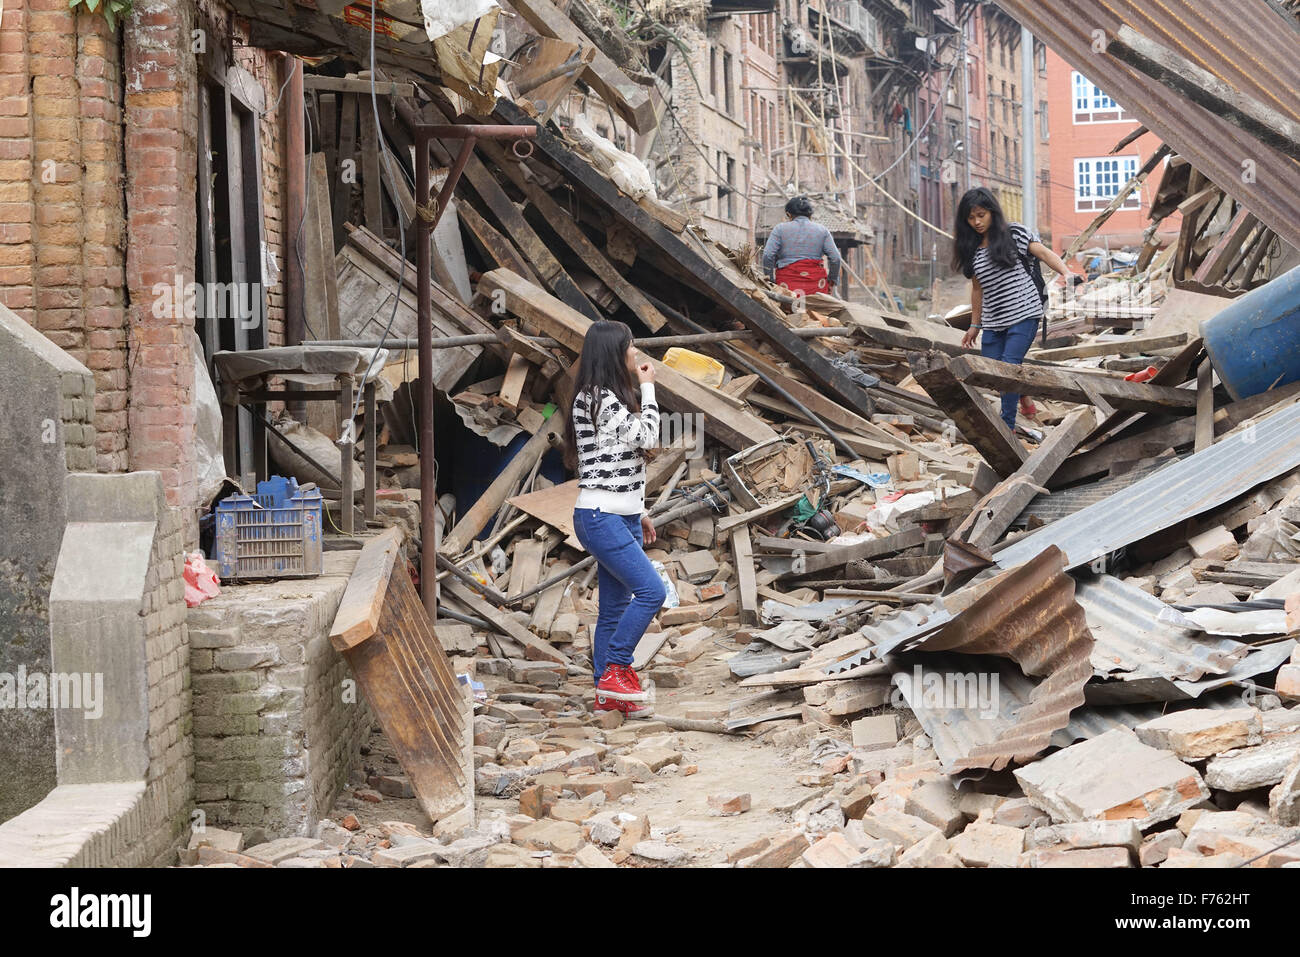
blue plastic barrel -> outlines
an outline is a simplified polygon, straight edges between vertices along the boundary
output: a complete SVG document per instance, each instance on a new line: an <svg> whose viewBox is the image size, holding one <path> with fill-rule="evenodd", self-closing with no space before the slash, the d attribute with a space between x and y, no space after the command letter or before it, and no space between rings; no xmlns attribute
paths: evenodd
<svg viewBox="0 0 1300 957"><path fill-rule="evenodd" d="M1237 400L1259 394L1281 385L1300 380L1300 266L1237 298L1215 315L1201 322L1200 331L1215 371L1232 398Z"/></svg>

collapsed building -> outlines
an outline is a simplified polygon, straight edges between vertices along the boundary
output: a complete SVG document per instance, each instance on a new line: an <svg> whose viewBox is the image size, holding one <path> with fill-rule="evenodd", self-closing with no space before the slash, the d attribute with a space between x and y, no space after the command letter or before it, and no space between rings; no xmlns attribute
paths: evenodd
<svg viewBox="0 0 1300 957"><path fill-rule="evenodd" d="M538 853L585 866L690 860L642 817L597 810L681 763L681 734L729 735L797 751L817 799L785 809L792 827L728 854L740 866L1053 866L1293 861L1297 803L1295 552L1300 444L1293 351L1259 338L1258 316L1295 321L1294 109L1268 91L1295 87L1295 57L1270 49L1267 76L1235 71L1216 46L1234 28L1218 21L1193 48L1168 24L1158 36L1010 2L1001 5L1080 68L1094 28L1117 37L1096 77L1169 146L1152 225L1178 211L1179 242L1162 250L1156 229L1135 263L1050 304L1043 346L1017 367L967 354L956 314L943 321L903 313L878 265L858 297L788 296L756 271L751 247L763 217L734 207L726 156L704 156L671 192L672 158L650 164L665 117L708 88L725 115L748 25L722 24L717 88L678 73L715 69L686 28L657 63L587 5L521 0L493 52L501 7L469 4L441 23L401 0L358 5L234 0L147 10L118 34L92 18L17 6L33 94L12 101L25 178L13 171L15 255L0 316L0 383L14 400L5 442L3 672L105 677L95 708L7 707L0 860L7 864L524 863ZM562 388L591 322L609 316L632 324L677 429L651 467L647 495L673 600L636 654L661 693L658 718L633 732L592 713L586 668L595 571L570 526L576 485L556 462ZM821 158L794 155L788 176L835 191L833 108L870 101L872 89L813 87L855 16L797 4L798 22L753 40L775 61L801 57L808 126L827 131ZM436 834L363 826L348 809L384 796L415 800ZM671 707L721 641L727 706ZM1169 56L1193 60L1225 83L1166 105ZM1016 390L1042 402L1024 435L1004 427L985 393ZM393 774L355 774L377 726L394 756ZM1232 176L1221 142L1258 155L1259 178ZM1130 787L1107 805L1079 782L1093 777ZM1134 284L1150 289L1148 315L1115 298ZM47 68L49 57L68 57L81 94ZM969 676L976 701L955 701L950 676ZM853 145L840 156L870 170L884 163ZM719 796L719 813L744 813L749 795ZM841 231L860 230L860 204L848 199ZM1260 0L1247 13L1262 25L1280 14Z"/></svg>

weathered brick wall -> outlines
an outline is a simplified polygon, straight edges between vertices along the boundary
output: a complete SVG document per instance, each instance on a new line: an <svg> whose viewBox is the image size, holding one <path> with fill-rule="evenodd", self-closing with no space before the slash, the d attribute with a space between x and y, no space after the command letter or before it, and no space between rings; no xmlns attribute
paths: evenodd
<svg viewBox="0 0 1300 957"><path fill-rule="evenodd" d="M94 372L98 470L119 471L127 468L127 332L124 306L121 85L118 44L102 16L74 15L65 0L13 0L5 4L0 34L0 299Z"/></svg>
<svg viewBox="0 0 1300 957"><path fill-rule="evenodd" d="M197 500L194 448L193 367L185 320L153 315L154 283L193 282L196 244L197 120L198 73L193 31L202 24L213 43L221 37L234 43L234 57L261 85L267 109L261 120L263 201L268 251L281 272L284 267L282 212L281 108L274 106L290 61L280 54L244 46L246 31L219 0L136 0L133 15L114 36L101 14L71 11L66 0L6 0L0 22L0 300L93 371L95 379L96 468L100 471L159 470L171 503L191 511ZM268 343L283 344L283 284L269 286ZM186 514L193 542L195 515Z"/></svg>
<svg viewBox="0 0 1300 957"><path fill-rule="evenodd" d="M306 835L332 805L368 732L371 713L355 688L344 683L352 677L346 662L332 647L327 637L357 553L327 552L325 574L315 579L234 586L189 612L197 791L197 806L206 816L206 824L244 830L263 828L269 837Z"/></svg>

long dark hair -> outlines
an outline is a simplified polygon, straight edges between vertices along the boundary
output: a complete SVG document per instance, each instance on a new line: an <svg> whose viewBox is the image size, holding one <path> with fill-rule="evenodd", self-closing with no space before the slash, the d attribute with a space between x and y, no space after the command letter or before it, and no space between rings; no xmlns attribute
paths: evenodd
<svg viewBox="0 0 1300 957"><path fill-rule="evenodd" d="M573 471L578 467L577 443L573 422L573 405L582 394L589 393L590 417L594 425L599 414L602 391L608 389L628 408L635 413L640 412L639 387L627 365L626 355L633 342L632 330L624 323L616 320L603 320L592 323L586 333L581 354L573 372L571 389L566 407L564 460L566 467Z"/></svg>
<svg viewBox="0 0 1300 957"><path fill-rule="evenodd" d="M794 217L805 216L811 218L814 212L813 206L810 199L805 195L800 195L792 198L785 203L785 212L789 215Z"/></svg>
<svg viewBox="0 0 1300 957"><path fill-rule="evenodd" d="M987 238L990 258L993 263L1004 268L1012 268L1016 263L1016 246L1005 216L997 199L991 191L983 187L977 187L966 192L960 200L956 215L952 261L952 267L970 279L974 274L974 257L982 242ZM992 220L986 236L982 236L969 226L968 220L972 209L978 207L990 211Z"/></svg>

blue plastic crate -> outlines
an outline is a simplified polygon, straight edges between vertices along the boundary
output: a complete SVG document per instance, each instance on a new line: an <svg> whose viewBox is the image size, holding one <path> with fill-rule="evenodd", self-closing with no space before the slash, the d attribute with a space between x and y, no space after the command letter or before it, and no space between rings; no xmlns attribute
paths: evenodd
<svg viewBox="0 0 1300 957"><path fill-rule="evenodd" d="M301 490L293 478L274 477L258 484L257 495L238 494L226 498L217 505L214 555L222 579L313 577L321 574L323 565L322 520L323 501L319 489Z"/></svg>

